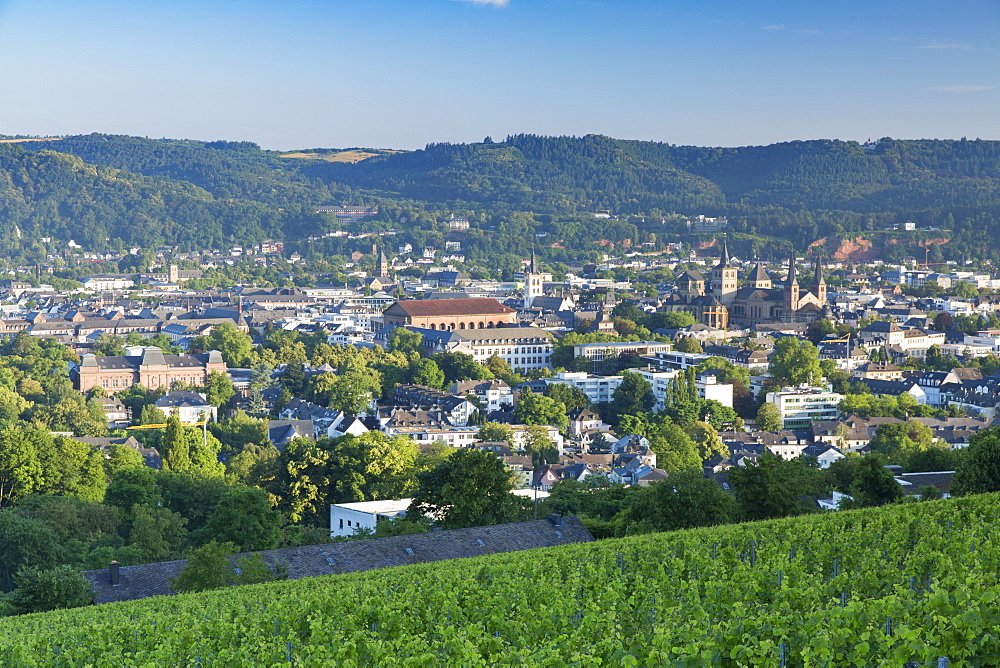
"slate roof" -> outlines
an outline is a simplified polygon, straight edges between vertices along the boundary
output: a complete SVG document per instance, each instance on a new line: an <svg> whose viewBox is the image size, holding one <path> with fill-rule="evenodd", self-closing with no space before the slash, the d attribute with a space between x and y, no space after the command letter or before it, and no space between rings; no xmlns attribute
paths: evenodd
<svg viewBox="0 0 1000 668"><path fill-rule="evenodd" d="M170 407L200 407L212 405L208 401L197 392L184 390L186 391L174 391L170 392L155 402L155 406L159 408Z"/></svg>
<svg viewBox="0 0 1000 668"><path fill-rule="evenodd" d="M344 573L539 548L594 541L593 537L576 516L551 516L547 519L382 538L376 538L261 551L261 556L271 566L281 562L288 570L288 579ZM96 593L95 603L117 602L170 594L169 581L179 575L187 564L186 559L124 567L120 569L121 585L111 586L108 568L82 572L93 585ZM249 552L234 556L238 558L254 554Z"/></svg>

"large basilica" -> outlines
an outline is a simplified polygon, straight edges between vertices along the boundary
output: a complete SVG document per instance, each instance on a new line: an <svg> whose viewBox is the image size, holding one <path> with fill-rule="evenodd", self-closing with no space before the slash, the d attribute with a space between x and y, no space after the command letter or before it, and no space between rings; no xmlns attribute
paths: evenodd
<svg viewBox="0 0 1000 668"><path fill-rule="evenodd" d="M706 290L706 279L699 271L687 270L677 280L677 291L668 297L663 306L662 311L687 311L692 313L698 322L714 328L727 329L730 324L748 326L764 323L808 323L829 315L826 284L821 261L817 258L811 284L804 291L799 285L794 257L789 259L787 278L782 286L775 288L762 263L757 263L743 285L739 286L738 269L731 263L727 244L724 243L722 257L718 265L713 267Z"/></svg>

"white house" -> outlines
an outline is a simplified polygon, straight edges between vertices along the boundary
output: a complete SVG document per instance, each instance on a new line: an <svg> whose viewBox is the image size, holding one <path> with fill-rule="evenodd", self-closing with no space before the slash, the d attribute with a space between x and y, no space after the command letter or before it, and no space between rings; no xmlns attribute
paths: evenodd
<svg viewBox="0 0 1000 668"><path fill-rule="evenodd" d="M353 535L360 529L375 530L378 521L388 518L396 518L404 516L412 500L407 498L396 500L385 500L336 504L330 505L330 537L345 537Z"/></svg>

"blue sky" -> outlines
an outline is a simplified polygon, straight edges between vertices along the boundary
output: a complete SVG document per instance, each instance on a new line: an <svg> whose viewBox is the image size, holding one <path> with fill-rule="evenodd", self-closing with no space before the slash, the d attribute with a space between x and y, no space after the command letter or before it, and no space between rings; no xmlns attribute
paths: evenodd
<svg viewBox="0 0 1000 668"><path fill-rule="evenodd" d="M350 147L418 148L429 142L460 142L524 132L553 135L601 134L682 144L732 146L811 138L1000 138L1000 3L995 0L882 0L862 2L657 0L145 0L122 2L107 0L0 0L0 133L45 135L102 132L157 137L252 140L267 148Z"/></svg>

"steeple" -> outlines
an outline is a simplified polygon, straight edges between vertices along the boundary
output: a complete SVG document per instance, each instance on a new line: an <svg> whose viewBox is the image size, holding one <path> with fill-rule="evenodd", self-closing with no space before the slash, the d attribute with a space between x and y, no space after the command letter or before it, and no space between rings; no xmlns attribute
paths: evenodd
<svg viewBox="0 0 1000 668"><path fill-rule="evenodd" d="M543 292L543 288L542 275L539 271L534 247L532 247L529 266L527 270L524 274L524 296L523 307L527 309L531 307L536 297L542 296Z"/></svg>
<svg viewBox="0 0 1000 668"><path fill-rule="evenodd" d="M728 244L727 240L723 240L723 245L722 256L720 260L718 267L723 268L731 266L731 262L729 253L728 248Z"/></svg>
<svg viewBox="0 0 1000 668"><path fill-rule="evenodd" d="M711 286L711 293L724 305L728 306L733 302L737 289L737 268L731 264L727 241L724 239L722 255L720 262L712 271Z"/></svg>
<svg viewBox="0 0 1000 668"><path fill-rule="evenodd" d="M376 260L375 276L384 277L390 276L389 259L383 248L379 250L379 253Z"/></svg>
<svg viewBox="0 0 1000 668"><path fill-rule="evenodd" d="M789 257L789 264L788 275L784 291L784 304L786 321L791 322L795 322L795 313L799 308L800 289L797 280L794 253Z"/></svg>
<svg viewBox="0 0 1000 668"><path fill-rule="evenodd" d="M827 295L827 288L823 272L822 258L817 256L815 265L814 286L813 291L819 301L821 306L826 303Z"/></svg>

